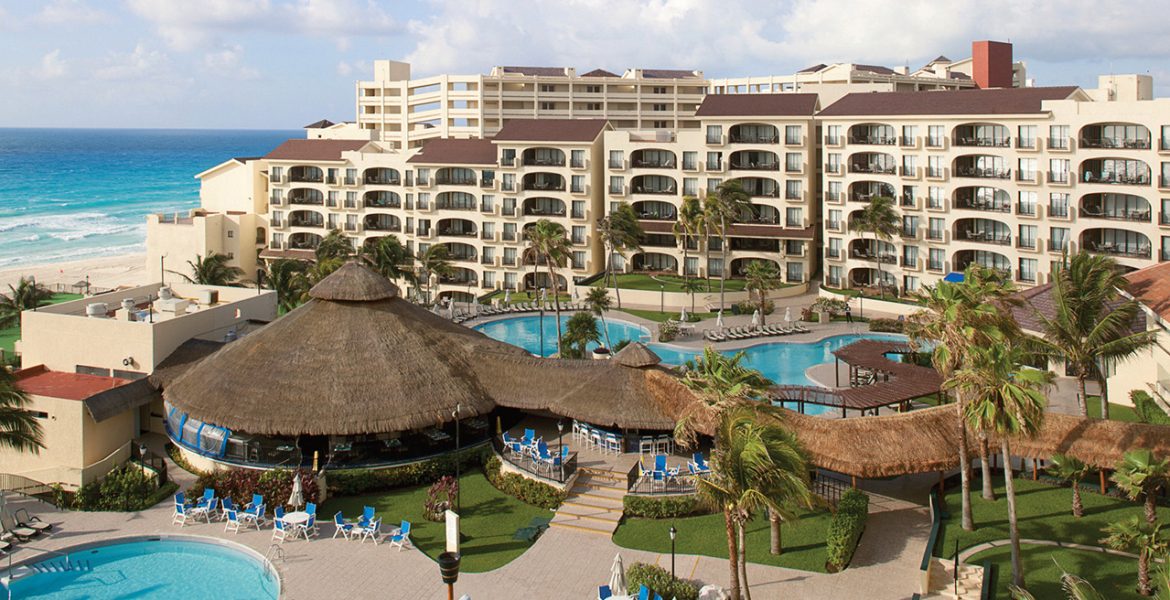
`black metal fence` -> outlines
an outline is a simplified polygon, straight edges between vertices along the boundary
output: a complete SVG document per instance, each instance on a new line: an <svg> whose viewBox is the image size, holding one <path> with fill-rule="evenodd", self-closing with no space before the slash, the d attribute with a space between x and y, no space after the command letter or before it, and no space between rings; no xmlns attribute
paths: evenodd
<svg viewBox="0 0 1170 600"><path fill-rule="evenodd" d="M524 472L559 483L565 483L576 473L578 466L578 453L571 451L559 466L549 464L526 452L522 452L518 455L510 448L505 446L501 438L497 436L492 436L492 447L504 462ZM552 455L560 457L559 453Z"/></svg>

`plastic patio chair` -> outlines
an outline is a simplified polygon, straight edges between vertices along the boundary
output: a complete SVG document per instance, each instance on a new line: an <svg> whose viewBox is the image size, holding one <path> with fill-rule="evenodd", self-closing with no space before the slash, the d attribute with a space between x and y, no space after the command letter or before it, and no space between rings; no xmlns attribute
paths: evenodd
<svg viewBox="0 0 1170 600"><path fill-rule="evenodd" d="M239 519L238 512L234 509L227 509L225 512L225 533L229 531L239 534L241 525L241 520Z"/></svg>
<svg viewBox="0 0 1170 600"><path fill-rule="evenodd" d="M350 540L354 527L354 525L345 521L342 514L339 510L334 516L335 532L333 536L334 540L338 534L343 535L346 540Z"/></svg>
<svg viewBox="0 0 1170 600"><path fill-rule="evenodd" d="M612 591L608 585L601 585L598 589L598 600L607 600L613 596Z"/></svg>
<svg viewBox="0 0 1170 600"><path fill-rule="evenodd" d="M390 548L397 546L401 552L401 550L406 547L414 548L409 536L410 536L411 525L409 521L402 520L400 524L400 527L390 535Z"/></svg>

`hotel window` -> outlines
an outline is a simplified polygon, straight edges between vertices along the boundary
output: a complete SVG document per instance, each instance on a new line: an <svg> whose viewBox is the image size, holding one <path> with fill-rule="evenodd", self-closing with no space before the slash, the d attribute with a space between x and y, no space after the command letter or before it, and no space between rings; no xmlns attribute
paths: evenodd
<svg viewBox="0 0 1170 600"><path fill-rule="evenodd" d="M802 159L803 157L801 153L786 153L785 158L785 170L789 173L798 173L802 171Z"/></svg>
<svg viewBox="0 0 1170 600"><path fill-rule="evenodd" d="M602 86L598 85L589 85L585 86L585 93L602 93Z"/></svg>
<svg viewBox="0 0 1170 600"><path fill-rule="evenodd" d="M283 218L283 211L272 211L270 219L272 226L280 226Z"/></svg>
<svg viewBox="0 0 1170 600"><path fill-rule="evenodd" d="M270 172L270 181L273 183L278 183L282 182L283 176L283 167L273 166Z"/></svg>
<svg viewBox="0 0 1170 600"><path fill-rule="evenodd" d="M338 206L339 196L338 191L328 191L326 199L327 201L326 206L331 208L335 208Z"/></svg>
<svg viewBox="0 0 1170 600"><path fill-rule="evenodd" d="M904 155L902 162L902 171L901 175L911 177L917 176L917 156L913 155Z"/></svg>
<svg viewBox="0 0 1170 600"><path fill-rule="evenodd" d="M927 134L926 146L931 147L942 147L946 138L945 127L940 125L932 125L928 127Z"/></svg>
<svg viewBox="0 0 1170 600"><path fill-rule="evenodd" d="M789 283L799 283L803 282L803 263L797 262L788 262L786 265L786 281Z"/></svg>
<svg viewBox="0 0 1170 600"><path fill-rule="evenodd" d="M1068 159L1050 159L1048 181L1055 183L1069 183L1070 163Z"/></svg>
<svg viewBox="0 0 1170 600"><path fill-rule="evenodd" d="M833 209L828 211L828 228L832 230L838 230L841 225L842 211L838 209Z"/></svg>
<svg viewBox="0 0 1170 600"><path fill-rule="evenodd" d="M660 120L652 121L652 128L657 129L666 129L670 127L669 121Z"/></svg>
<svg viewBox="0 0 1170 600"><path fill-rule="evenodd" d="M516 288L517 274L513 272L505 272L504 277L504 289L515 290ZM513 262L514 264L514 257Z"/></svg>
<svg viewBox="0 0 1170 600"><path fill-rule="evenodd" d="M485 271L482 276L483 288L495 288L495 272L491 271ZM486 248L485 247L485 257L486 255Z"/></svg>
<svg viewBox="0 0 1170 600"><path fill-rule="evenodd" d="M1038 163L1037 159L1031 158L1020 158L1018 161L1018 180L1023 181L1036 181L1037 175Z"/></svg>
<svg viewBox="0 0 1170 600"><path fill-rule="evenodd" d="M586 237L586 228L583 226L573 226L571 230L571 237L572 243L577 244L584 244Z"/></svg>
<svg viewBox="0 0 1170 600"><path fill-rule="evenodd" d="M481 212L494 212L494 195L484 195L481 199Z"/></svg>
<svg viewBox="0 0 1170 600"><path fill-rule="evenodd" d="M279 205L283 198L283 189L272 189L271 202L273 204Z"/></svg>
<svg viewBox="0 0 1170 600"><path fill-rule="evenodd" d="M693 151L683 151L682 168L685 170L697 170L697 163L698 153Z"/></svg>
<svg viewBox="0 0 1170 600"><path fill-rule="evenodd" d="M804 242L797 240L784 240L784 251L787 256L804 256Z"/></svg>
<svg viewBox="0 0 1170 600"><path fill-rule="evenodd" d="M425 192L417 194L417 206L419 210L427 210L429 205L430 194Z"/></svg>
<svg viewBox="0 0 1170 600"><path fill-rule="evenodd" d="M1069 126L1065 125L1051 125L1049 129L1049 134L1048 147L1054 149L1069 149Z"/></svg>
<svg viewBox="0 0 1170 600"><path fill-rule="evenodd" d="M602 111L602 103L587 103L583 106L585 111Z"/></svg>
<svg viewBox="0 0 1170 600"><path fill-rule="evenodd" d="M707 178L707 190L712 193L716 192L718 188L722 183L722 179L718 178Z"/></svg>
<svg viewBox="0 0 1170 600"><path fill-rule="evenodd" d="M1038 200L1038 196L1037 192L1031 191L1020 191L1017 209L1017 214L1025 216L1036 216L1036 208Z"/></svg>
<svg viewBox="0 0 1170 600"><path fill-rule="evenodd" d="M555 92L556 90L555 85L551 84L540 84L540 92Z"/></svg>
<svg viewBox="0 0 1170 600"><path fill-rule="evenodd" d="M228 230L226 233L226 237L229 238L234 238L234 231L232 230Z"/></svg>
<svg viewBox="0 0 1170 600"><path fill-rule="evenodd" d="M785 198L789 200L800 200L802 196L802 182L799 180L787 180L785 183Z"/></svg>
<svg viewBox="0 0 1170 600"><path fill-rule="evenodd" d="M840 199L843 191L843 183L839 181L829 181L827 191L830 199L835 201Z"/></svg>
<svg viewBox="0 0 1170 600"><path fill-rule="evenodd" d="M930 186L928 189L928 200L927 207L930 209L942 209L944 204L944 189L937 186Z"/></svg>
<svg viewBox="0 0 1170 600"><path fill-rule="evenodd" d="M827 256L830 258L838 258L841 256L842 240L839 238L829 238L829 242L827 252Z"/></svg>
<svg viewBox="0 0 1170 600"><path fill-rule="evenodd" d="M618 169L624 168L624 152L619 150L611 150L609 153L609 168Z"/></svg>
<svg viewBox="0 0 1170 600"><path fill-rule="evenodd" d="M513 191L515 188L515 174L511 173L503 173L501 180L501 189L504 191Z"/></svg>
<svg viewBox="0 0 1170 600"><path fill-rule="evenodd" d="M902 133L901 146L912 146L916 144L917 130L917 126L913 125L904 125L902 128Z"/></svg>
<svg viewBox="0 0 1170 600"><path fill-rule="evenodd" d="M837 174L841 173L841 154L837 153L827 153L826 170L828 173Z"/></svg>
<svg viewBox="0 0 1170 600"><path fill-rule="evenodd" d="M1017 147L1024 149L1032 149L1036 148L1036 143L1037 127L1034 125L1022 125L1018 127Z"/></svg>
<svg viewBox="0 0 1170 600"><path fill-rule="evenodd" d="M916 237L919 224L919 217L917 216L907 215L902 217L902 236L912 239Z"/></svg>
<svg viewBox="0 0 1170 600"><path fill-rule="evenodd" d="M718 171L722 170L722 152L707 152L706 169L710 171Z"/></svg>
<svg viewBox="0 0 1170 600"><path fill-rule="evenodd" d="M653 103L652 106L652 111L663 112L668 110L668 105L664 103Z"/></svg>
<svg viewBox="0 0 1170 600"><path fill-rule="evenodd" d="M919 278L916 276L904 276L903 280L904 292L909 293L917 292L919 288Z"/></svg>
<svg viewBox="0 0 1170 600"><path fill-rule="evenodd" d="M652 89L652 93L657 94L664 94L668 93L668 88L666 87L653 87Z"/></svg>
<svg viewBox="0 0 1170 600"><path fill-rule="evenodd" d="M429 169L425 168L421 168L416 170L416 180L418 185L427 185L429 180Z"/></svg>
<svg viewBox="0 0 1170 600"><path fill-rule="evenodd" d="M825 128L825 134L826 144L833 145L840 144L841 138L841 126L837 125L830 125Z"/></svg>
<svg viewBox="0 0 1170 600"><path fill-rule="evenodd" d="M404 229L405 233L414 233L414 217L407 217ZM409 245L414 242L408 242Z"/></svg>
<svg viewBox="0 0 1170 600"><path fill-rule="evenodd" d="M1160 150L1170 150L1170 125L1163 125L1161 128L1161 135Z"/></svg>
<svg viewBox="0 0 1170 600"><path fill-rule="evenodd" d="M622 194L624 191L624 176L610 176L609 191L612 194Z"/></svg>
<svg viewBox="0 0 1170 600"><path fill-rule="evenodd" d="M581 251L573 251L572 254L572 269L585 269L585 252Z"/></svg>
<svg viewBox="0 0 1170 600"><path fill-rule="evenodd" d="M928 166L926 176L937 178L943 177L944 169L943 157L939 156L930 156L928 159Z"/></svg>
<svg viewBox="0 0 1170 600"><path fill-rule="evenodd" d="M357 208L358 199L357 192L350 191L346 193L345 204L345 208Z"/></svg>
<svg viewBox="0 0 1170 600"><path fill-rule="evenodd" d="M718 277L722 276L723 270L723 264L721 258L710 258L708 261L708 277Z"/></svg>
<svg viewBox="0 0 1170 600"><path fill-rule="evenodd" d="M683 194L689 196L696 196L698 192L698 178L683 178Z"/></svg>
<svg viewBox="0 0 1170 600"><path fill-rule="evenodd" d="M540 110L556 110L556 103L552 102L540 102Z"/></svg>
<svg viewBox="0 0 1170 600"><path fill-rule="evenodd" d="M495 224L491 222L486 222L481 225L482 238L486 240L494 239L495 235ZM491 247L484 247L483 252L483 256L487 258L492 256Z"/></svg>
<svg viewBox="0 0 1170 600"><path fill-rule="evenodd" d="M802 138L802 134L801 136L802 127L798 125L787 125L785 128L785 143L791 145L801 144Z"/></svg>
<svg viewBox="0 0 1170 600"><path fill-rule="evenodd" d="M1068 215L1070 196L1066 193L1051 193L1049 203L1049 216L1066 218Z"/></svg>
<svg viewBox="0 0 1170 600"><path fill-rule="evenodd" d="M355 185L357 178L357 169L353 168L347 168L345 172L345 185Z"/></svg>
<svg viewBox="0 0 1170 600"><path fill-rule="evenodd" d="M1038 263L1037 259L1021 258L1019 262L1018 280L1026 282L1036 282Z"/></svg>
<svg viewBox="0 0 1170 600"><path fill-rule="evenodd" d="M722 144L722 125L708 125L706 129L706 142L709 144Z"/></svg>
<svg viewBox="0 0 1170 600"><path fill-rule="evenodd" d="M504 149L501 151L501 155L500 162L501 166L511 166L514 164L516 155L516 149Z"/></svg>
<svg viewBox="0 0 1170 600"><path fill-rule="evenodd" d="M1049 250L1054 251L1064 251L1068 249L1069 229L1060 227L1052 227L1050 230L1050 235Z"/></svg>
<svg viewBox="0 0 1170 600"><path fill-rule="evenodd" d="M571 168L584 168L586 163L586 155L584 150L580 149L573 149L571 152Z"/></svg>
<svg viewBox="0 0 1170 600"><path fill-rule="evenodd" d="M698 276L699 266L698 257L691 257L687 257L684 263L685 276Z"/></svg>
<svg viewBox="0 0 1170 600"><path fill-rule="evenodd" d="M1036 241L1038 230L1037 226L1031 225L1020 225L1018 231L1018 236L1017 243L1018 247L1028 249L1034 249L1036 246Z"/></svg>
<svg viewBox="0 0 1170 600"><path fill-rule="evenodd" d="M903 249L902 266L908 268L917 268L918 252L919 248L916 246L905 246Z"/></svg>
<svg viewBox="0 0 1170 600"><path fill-rule="evenodd" d="M945 219L941 218L930 218L928 224L928 239L935 240L943 240L945 235Z"/></svg>
<svg viewBox="0 0 1170 600"><path fill-rule="evenodd" d="M327 226L329 230L338 229L338 219L339 215L330 213L327 217Z"/></svg>
<svg viewBox="0 0 1170 600"><path fill-rule="evenodd" d="M929 250L927 270L942 271L945 267L945 252L943 249L935 248Z"/></svg>
<svg viewBox="0 0 1170 600"><path fill-rule="evenodd" d="M829 267L827 284L832 287L841 287L842 273L843 269L839 266L831 266Z"/></svg>
<svg viewBox="0 0 1170 600"><path fill-rule="evenodd" d="M917 186L911 185L903 185L900 204L904 207L915 207L917 202Z"/></svg>
<svg viewBox="0 0 1170 600"><path fill-rule="evenodd" d="M585 190L585 176L581 175L573 175L571 178L571 192L576 193L583 193Z"/></svg>
<svg viewBox="0 0 1170 600"><path fill-rule="evenodd" d="M803 219L803 210L800 208L787 208L785 222L786 227L795 228L804 228Z"/></svg>

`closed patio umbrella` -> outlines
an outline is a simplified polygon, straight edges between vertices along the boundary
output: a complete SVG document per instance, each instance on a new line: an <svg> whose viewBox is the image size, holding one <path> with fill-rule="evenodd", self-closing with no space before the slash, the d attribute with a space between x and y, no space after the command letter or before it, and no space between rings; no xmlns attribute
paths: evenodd
<svg viewBox="0 0 1170 600"><path fill-rule="evenodd" d="M503 302L505 305L510 303L510 289L505 289L505 292Z"/></svg>
<svg viewBox="0 0 1170 600"><path fill-rule="evenodd" d="M680 315L679 320L682 322L686 322L688 317L685 306L680 310Z"/></svg>
<svg viewBox="0 0 1170 600"><path fill-rule="evenodd" d="M721 308L717 314L716 322L715 325L718 330L722 330L724 328L723 317L723 312Z"/></svg>
<svg viewBox="0 0 1170 600"><path fill-rule="evenodd" d="M300 473L299 471L294 474L291 494L287 503L297 509L304 504L303 493Z"/></svg>
<svg viewBox="0 0 1170 600"><path fill-rule="evenodd" d="M616 595L621 595L625 594L627 588L623 562L620 553L615 555L615 558L611 567L611 576L609 580L609 586L612 592Z"/></svg>
<svg viewBox="0 0 1170 600"><path fill-rule="evenodd" d="M760 323L760 313L758 308L753 313L751 320L751 327L759 327Z"/></svg>
<svg viewBox="0 0 1170 600"><path fill-rule="evenodd" d="M791 307L786 307L784 317L785 322L789 324L791 324L792 320Z"/></svg>

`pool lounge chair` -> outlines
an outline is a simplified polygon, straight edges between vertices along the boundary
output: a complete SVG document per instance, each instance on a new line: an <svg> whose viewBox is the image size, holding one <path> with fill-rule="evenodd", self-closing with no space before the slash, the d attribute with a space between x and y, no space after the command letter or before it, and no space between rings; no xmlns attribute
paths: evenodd
<svg viewBox="0 0 1170 600"><path fill-rule="evenodd" d="M239 515L245 525L249 523L254 524L258 531L266 521L265 517L266 509L265 504L261 503L256 505L251 505Z"/></svg>
<svg viewBox="0 0 1170 600"><path fill-rule="evenodd" d="M346 522L341 512L339 510L334 516L335 532L332 539L335 539L340 533L347 540L351 539L354 527L354 524Z"/></svg>
<svg viewBox="0 0 1170 600"><path fill-rule="evenodd" d="M31 515L26 508L20 508L10 514L18 527L23 527L32 529L40 533L49 532L52 528L52 524L44 521L35 515Z"/></svg>
<svg viewBox="0 0 1170 600"><path fill-rule="evenodd" d="M410 538L411 522L402 520L399 528L391 532L389 539L391 548L397 546L401 550L406 547L414 548Z"/></svg>
<svg viewBox="0 0 1170 600"><path fill-rule="evenodd" d="M9 535L22 542L26 541L38 535L37 531L30 528L17 525L11 515L4 511L0 511L0 529L4 533Z"/></svg>
<svg viewBox="0 0 1170 600"><path fill-rule="evenodd" d="M690 461L689 465L692 469L693 474L700 475L706 475L711 473L711 469L700 452L693 453L692 461Z"/></svg>

